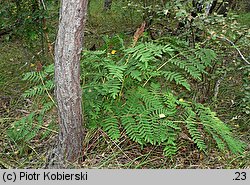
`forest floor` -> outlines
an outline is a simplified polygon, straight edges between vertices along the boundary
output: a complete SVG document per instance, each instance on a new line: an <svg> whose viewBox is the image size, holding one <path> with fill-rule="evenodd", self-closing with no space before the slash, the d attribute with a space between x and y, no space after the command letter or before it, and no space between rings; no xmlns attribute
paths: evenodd
<svg viewBox="0 0 250 185"><path fill-rule="evenodd" d="M240 156L235 156L228 153L222 153L215 149L211 148L206 154L198 151L192 143L182 143L179 153L171 159L165 157L162 153L162 147L148 146L142 149L139 145L131 141L123 134L119 142L112 141L100 128L87 133L84 142L84 160L80 165L72 164L72 168L121 168L154 169L158 168L169 169L227 169L250 168L250 147L248 147L245 153ZM11 142L7 135L7 130L12 126L13 122L28 114L34 107L32 100L23 98L21 95L31 85L25 83L22 79L23 74L33 69L32 62L34 55L25 45L22 40L15 39L10 41L0 41L0 137L0 168L42 168L46 162L47 152L56 138L56 133L52 133L51 136L41 141L35 139L28 143L28 148L24 153L20 153L20 147ZM237 73L233 82L240 85L229 86L232 82L232 79L224 81L221 90L223 94L220 95L216 106L212 105L218 113L218 115L225 123L230 124L239 137L249 145L250 141L250 135L249 124L250 118L248 117L243 120L248 122L238 122L233 118L238 116L237 108L231 106L231 100L235 93L241 89L240 84L237 81ZM128 28L127 33L135 30L140 20L135 20L122 27L117 26L116 20L126 19L126 16L134 16L130 15L116 17L116 12L111 12L108 17L103 17L96 14L90 15L93 21L88 27L86 31L86 40L85 47L89 48L96 44L96 40L102 42L100 35L124 31L124 27ZM244 15L246 21L242 20L244 24L249 24L248 20L250 14ZM108 20L107 26L101 24ZM51 117L56 116L53 111ZM95 27L101 28L96 31ZM95 10L98 11L98 6Z"/></svg>

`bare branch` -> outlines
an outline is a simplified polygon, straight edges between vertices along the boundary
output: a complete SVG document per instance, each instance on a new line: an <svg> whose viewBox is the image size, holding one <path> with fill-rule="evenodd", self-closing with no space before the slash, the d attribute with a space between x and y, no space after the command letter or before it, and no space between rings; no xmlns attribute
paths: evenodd
<svg viewBox="0 0 250 185"><path fill-rule="evenodd" d="M233 42L227 38L225 37L220 37L218 36L217 38L224 40L230 43L237 51L241 57L245 62L246 63L249 65L250 65L250 62L246 59L238 48L234 43L235 42Z"/></svg>

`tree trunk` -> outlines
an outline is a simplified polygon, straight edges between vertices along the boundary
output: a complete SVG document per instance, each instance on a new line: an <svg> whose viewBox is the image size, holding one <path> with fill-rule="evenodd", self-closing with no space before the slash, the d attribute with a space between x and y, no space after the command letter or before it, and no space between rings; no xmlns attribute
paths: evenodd
<svg viewBox="0 0 250 185"><path fill-rule="evenodd" d="M111 9L112 1L113 0L104 0L104 10L106 11Z"/></svg>
<svg viewBox="0 0 250 185"><path fill-rule="evenodd" d="M228 11L231 9L235 6L235 1L233 0L224 0L221 4L221 5L218 10L217 13L221 15L227 16Z"/></svg>
<svg viewBox="0 0 250 185"><path fill-rule="evenodd" d="M58 149L60 160L74 162L79 161L83 150L82 145L82 141L84 137L84 132L82 114L82 97L80 83L80 59L83 40L83 33L86 19L87 5L87 0L61 0L61 5L59 21L59 28L55 48L55 84L56 88L55 92L58 106L59 126L59 138Z"/></svg>

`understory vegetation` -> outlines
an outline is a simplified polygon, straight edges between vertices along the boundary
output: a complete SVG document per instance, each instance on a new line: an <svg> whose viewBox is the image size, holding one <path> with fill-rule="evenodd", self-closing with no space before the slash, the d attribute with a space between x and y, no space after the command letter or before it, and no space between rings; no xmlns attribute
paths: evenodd
<svg viewBox="0 0 250 185"><path fill-rule="evenodd" d="M69 164L73 167L104 168L250 168L249 142L250 104L250 57L248 52L250 48L249 12L238 4L234 10L230 9L223 16L218 10L207 14L204 8L198 12L190 1L168 1L164 4L157 1L113 1L111 9L102 11L103 1L91 0L89 4L88 17L81 62L81 84L83 96L84 127L88 130L83 142L84 152L82 164ZM0 137L0 168L39 168L44 166L48 150L52 147L58 131L58 124L54 91L54 75L53 52L58 16L58 1L48 1L43 5L30 0L1 5L0 15L4 17L0 22L0 126L1 130Z"/></svg>

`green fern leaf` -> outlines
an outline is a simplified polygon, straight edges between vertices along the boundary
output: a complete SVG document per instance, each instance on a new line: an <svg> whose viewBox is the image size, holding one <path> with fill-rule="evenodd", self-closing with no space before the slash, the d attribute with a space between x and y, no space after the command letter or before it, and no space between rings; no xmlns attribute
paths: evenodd
<svg viewBox="0 0 250 185"><path fill-rule="evenodd" d="M107 131L108 136L112 139L114 140L118 140L120 137L120 133L118 120L116 118L112 117L108 118L106 118L101 125L103 128L106 133Z"/></svg>

